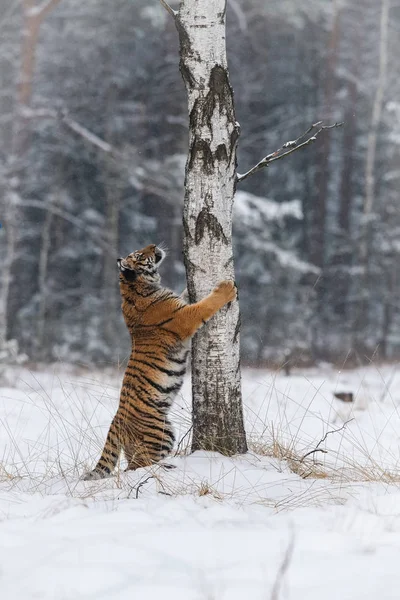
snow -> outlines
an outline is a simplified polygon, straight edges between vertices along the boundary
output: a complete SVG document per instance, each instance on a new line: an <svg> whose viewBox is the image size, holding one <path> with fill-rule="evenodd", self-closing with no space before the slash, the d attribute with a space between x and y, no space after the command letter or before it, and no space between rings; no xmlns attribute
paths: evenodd
<svg viewBox="0 0 400 600"><path fill-rule="evenodd" d="M299 220L303 220L303 214L300 200L294 200L278 203L270 199L257 196L247 192L239 191L236 192L234 208L236 218L243 220L245 225L252 227L260 225L260 219L267 221L274 221L272 220L283 221L284 218L290 217Z"/></svg>
<svg viewBox="0 0 400 600"><path fill-rule="evenodd" d="M398 598L398 559L400 552L400 490L399 453L400 431L400 374L395 366L377 366L340 372L326 365L285 376L281 373L262 370L243 371L245 414L250 450L246 456L226 458L214 453L187 453L190 418L189 401L190 383L187 379L172 414L181 443L176 455L166 461L177 468L168 471L159 465L95 482L81 482L78 477L97 460L117 400L122 371L95 372L64 365L32 370L22 367L5 367L0 386L0 596L9 599L128 599L201 600L269 599L274 600L369 600ZM355 402L348 405L334 398L333 392L354 392ZM302 460L305 454L319 448L327 453L315 452Z"/></svg>

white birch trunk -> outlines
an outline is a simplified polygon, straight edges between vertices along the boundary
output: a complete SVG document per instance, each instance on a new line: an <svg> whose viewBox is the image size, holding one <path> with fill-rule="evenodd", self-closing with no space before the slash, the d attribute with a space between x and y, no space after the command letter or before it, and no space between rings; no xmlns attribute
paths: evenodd
<svg viewBox="0 0 400 600"><path fill-rule="evenodd" d="M189 140L189 152L186 169L184 213L184 250L189 294L192 302L205 297L221 279L235 279L232 249L232 212L236 181L236 154L239 130L235 117L233 94L228 75L225 39L225 22L226 0L182 0L176 18L180 41L180 68L187 90L190 125ZM216 450L228 455L245 452L247 448L243 423L239 350L239 333L240 325L239 306L237 301L221 311L194 337L192 355L193 432L192 449Z"/></svg>

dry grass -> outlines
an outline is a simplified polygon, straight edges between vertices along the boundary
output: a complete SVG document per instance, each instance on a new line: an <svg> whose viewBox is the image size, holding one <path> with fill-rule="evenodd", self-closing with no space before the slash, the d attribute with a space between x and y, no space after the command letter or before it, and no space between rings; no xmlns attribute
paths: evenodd
<svg viewBox="0 0 400 600"><path fill-rule="evenodd" d="M356 483L379 483L400 485L400 468L388 469L377 463L369 453L365 452L363 461L358 461L344 455L339 456L331 451L323 451L330 456L322 461L316 459L317 454L305 455L313 450L297 447L295 438L288 442L280 437L280 433L273 429L270 438L250 442L250 448L255 454L272 458L284 463L291 472L304 479L325 479L337 483L349 484ZM339 461L340 466L336 466Z"/></svg>

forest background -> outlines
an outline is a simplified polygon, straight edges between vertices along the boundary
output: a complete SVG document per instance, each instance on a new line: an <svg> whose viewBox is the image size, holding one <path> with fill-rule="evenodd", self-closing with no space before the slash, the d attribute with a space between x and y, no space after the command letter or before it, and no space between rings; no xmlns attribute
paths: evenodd
<svg viewBox="0 0 400 600"><path fill-rule="evenodd" d="M165 244L170 251L162 272L165 284L177 290L185 288L182 248L183 181L188 139L187 105L179 68L178 41L174 23L156 1L129 0L59 0L43 18L30 51L32 80L24 80L24 38L35 17L34 3L0 0L0 340L17 340L20 351L33 360L116 364L126 357L130 344L120 311L116 258L152 242ZM235 202L234 243L242 319L242 355L244 364L259 365L307 364L321 359L352 364L377 358L394 359L400 356L400 4L383 0L308 0L301 4L293 0L228 0L228 58L240 129L239 174L320 119L327 124L344 121L343 128L322 132L314 144L267 168L241 184Z"/></svg>

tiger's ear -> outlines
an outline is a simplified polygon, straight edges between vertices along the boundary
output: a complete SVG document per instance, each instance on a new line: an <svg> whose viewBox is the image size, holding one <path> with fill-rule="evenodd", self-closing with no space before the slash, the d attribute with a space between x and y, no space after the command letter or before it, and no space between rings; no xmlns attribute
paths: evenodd
<svg viewBox="0 0 400 600"><path fill-rule="evenodd" d="M135 270L124 267L121 263L122 263L122 259L120 258L118 259L117 260L118 268L120 273L127 281L132 282L136 280L137 276L137 274Z"/></svg>

